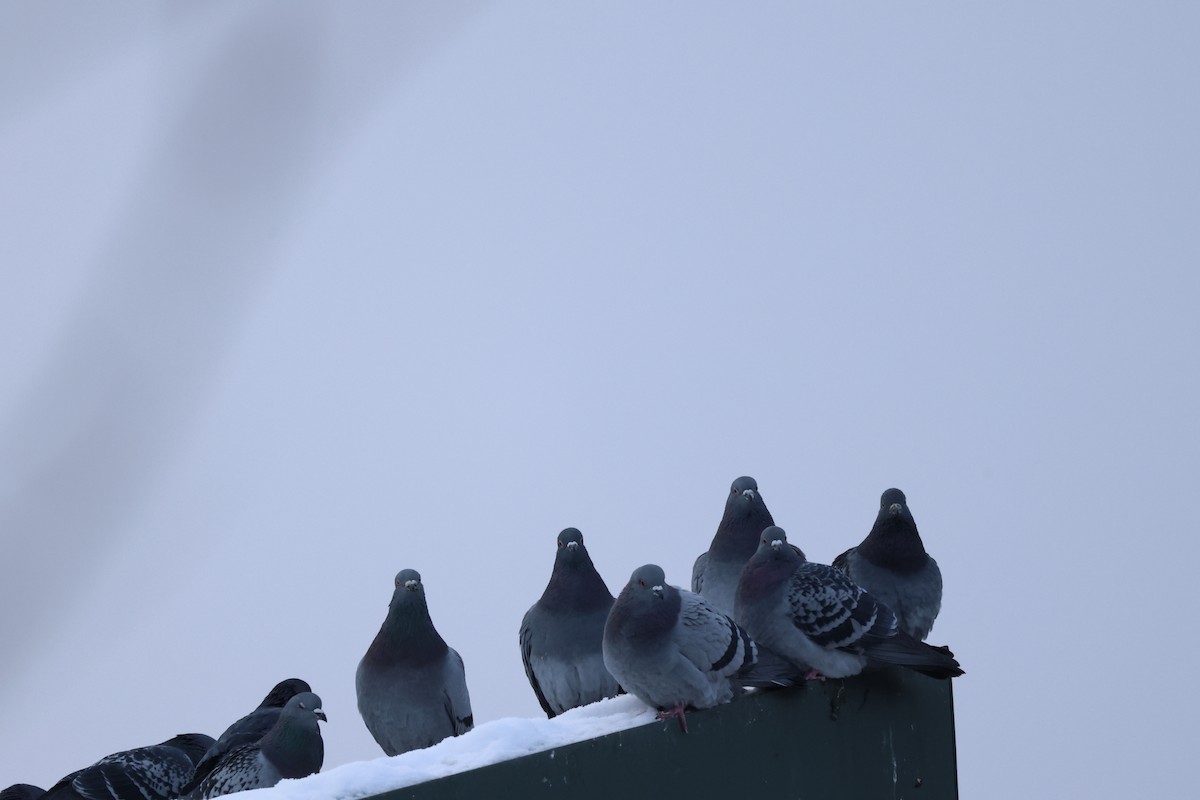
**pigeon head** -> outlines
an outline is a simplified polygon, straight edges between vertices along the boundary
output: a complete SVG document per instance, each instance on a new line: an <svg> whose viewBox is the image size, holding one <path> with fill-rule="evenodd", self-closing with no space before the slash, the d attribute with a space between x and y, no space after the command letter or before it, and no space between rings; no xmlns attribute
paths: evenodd
<svg viewBox="0 0 1200 800"><path fill-rule="evenodd" d="M397 591L403 590L407 592L415 592L423 595L423 588L420 574L416 570L410 569L405 569L396 574L395 581L395 587Z"/></svg>
<svg viewBox="0 0 1200 800"><path fill-rule="evenodd" d="M388 608L393 613L406 609L424 611L426 607L426 600L424 586L419 572L413 569L404 569L397 573L394 579L394 592Z"/></svg>
<svg viewBox="0 0 1200 800"><path fill-rule="evenodd" d="M900 489L892 488L887 490L881 495L880 508L881 513L886 511L889 516L895 516L903 513L906 509L906 498L904 494Z"/></svg>
<svg viewBox="0 0 1200 800"><path fill-rule="evenodd" d="M880 507L872 534L877 529L893 530L906 535L909 533L916 534L915 522L908 507L904 493L900 489L892 488L885 491L881 496Z"/></svg>
<svg viewBox="0 0 1200 800"><path fill-rule="evenodd" d="M256 743L260 752L283 778L299 778L318 772L323 763L324 748L318 722L327 720L320 697L311 691L298 693L290 699L282 710L276 724Z"/></svg>
<svg viewBox="0 0 1200 800"><path fill-rule="evenodd" d="M889 568L903 572L914 571L922 568L926 564L927 556L915 522L902 491L896 488L890 488L881 494L880 507L875 522L868 536L857 548L859 555L876 564L886 564Z"/></svg>
<svg viewBox="0 0 1200 800"><path fill-rule="evenodd" d="M781 527L771 526L764 529L761 534L760 541L756 555L760 558L768 558L777 560L792 561L796 560L798 555L802 560L803 556L795 546L788 543L786 532Z"/></svg>
<svg viewBox="0 0 1200 800"><path fill-rule="evenodd" d="M664 571L658 565L648 564L635 570L614 604L605 631L606 640L615 637L633 641L653 641L677 624L682 601L679 591L666 583Z"/></svg>
<svg viewBox="0 0 1200 800"><path fill-rule="evenodd" d="M292 697L302 692L310 692L311 688L308 683L301 679L291 678L277 683L260 704L260 708L283 708Z"/></svg>
<svg viewBox="0 0 1200 800"><path fill-rule="evenodd" d="M558 559L575 559L588 554L584 546L582 533L577 528L566 528L559 533L557 539Z"/></svg>
<svg viewBox="0 0 1200 800"><path fill-rule="evenodd" d="M606 609L611 605L613 598L603 580L596 570L584 544L581 532L575 528L566 528L558 534L555 560L549 581L540 602L561 610L570 608L579 611Z"/></svg>
<svg viewBox="0 0 1200 800"><path fill-rule="evenodd" d="M735 609L745 605L760 602L764 597L772 596L805 559L801 551L787 541L786 533L781 527L769 526L761 532L758 548L742 570L735 594ZM737 618L742 618L739 610Z"/></svg>
<svg viewBox="0 0 1200 800"><path fill-rule="evenodd" d="M311 691L305 691L297 694L290 699L285 706L285 712L297 719L307 720L311 717L316 720L327 721L327 717L322 708L322 702L320 697Z"/></svg>
<svg viewBox="0 0 1200 800"><path fill-rule="evenodd" d="M755 497L758 492L758 487L756 481L751 477L747 476L743 476L738 478L732 483L730 493L730 502L742 497L751 498Z"/></svg>
<svg viewBox="0 0 1200 800"><path fill-rule="evenodd" d="M658 600L662 600L667 586L664 571L658 565L648 564L635 570L632 574L628 586L636 594L648 595Z"/></svg>
<svg viewBox="0 0 1200 800"><path fill-rule="evenodd" d="M744 559L753 553L758 541L758 535L764 528L775 524L759 491L757 483L751 476L741 476L732 483L722 518L710 548L710 552L716 551L718 555Z"/></svg>

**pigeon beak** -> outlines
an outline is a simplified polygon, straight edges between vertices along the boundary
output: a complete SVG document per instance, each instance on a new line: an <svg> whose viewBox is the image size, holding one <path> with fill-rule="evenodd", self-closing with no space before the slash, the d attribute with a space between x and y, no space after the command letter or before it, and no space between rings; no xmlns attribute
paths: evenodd
<svg viewBox="0 0 1200 800"><path fill-rule="evenodd" d="M784 541L777 539L771 541L771 546L773 550L777 551L781 550L784 545Z"/></svg>
<svg viewBox="0 0 1200 800"><path fill-rule="evenodd" d="M751 498L755 497L756 492L752 489L747 489L742 492L742 495Z"/></svg>
<svg viewBox="0 0 1200 800"><path fill-rule="evenodd" d="M663 587L660 585L656 585L651 588L652 594L656 597L660 599L663 597Z"/></svg>
<svg viewBox="0 0 1200 800"><path fill-rule="evenodd" d="M579 543L575 541L567 542L567 549L573 551L578 548Z"/></svg>
<svg viewBox="0 0 1200 800"><path fill-rule="evenodd" d="M328 722L326 714L319 708L314 710L314 713L317 719Z"/></svg>
<svg viewBox="0 0 1200 800"><path fill-rule="evenodd" d="M419 585L419 581L415 580L407 580L404 585L407 591L416 591Z"/></svg>
<svg viewBox="0 0 1200 800"><path fill-rule="evenodd" d="M894 516L900 514L902 510L903 506L899 503L894 503L889 506L888 510L889 514Z"/></svg>

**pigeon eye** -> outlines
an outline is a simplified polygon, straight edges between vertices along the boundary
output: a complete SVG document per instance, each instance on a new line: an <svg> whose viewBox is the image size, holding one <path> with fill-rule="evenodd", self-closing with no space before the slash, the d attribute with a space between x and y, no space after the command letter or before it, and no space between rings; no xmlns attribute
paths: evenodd
<svg viewBox="0 0 1200 800"><path fill-rule="evenodd" d="M646 584L644 580L639 580L639 584L641 587L645 587L647 585Z"/></svg>

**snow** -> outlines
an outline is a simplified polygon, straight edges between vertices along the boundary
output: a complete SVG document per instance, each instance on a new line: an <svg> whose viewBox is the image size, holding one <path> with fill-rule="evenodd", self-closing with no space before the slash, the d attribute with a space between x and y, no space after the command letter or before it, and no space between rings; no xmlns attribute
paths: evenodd
<svg viewBox="0 0 1200 800"><path fill-rule="evenodd" d="M526 755L545 751L653 722L655 712L630 694L571 710L553 719L537 718L504 718L483 724L464 735L447 739L431 747L395 756L345 764L329 771L298 780L286 780L274 787L240 794L238 800L351 800L405 787Z"/></svg>

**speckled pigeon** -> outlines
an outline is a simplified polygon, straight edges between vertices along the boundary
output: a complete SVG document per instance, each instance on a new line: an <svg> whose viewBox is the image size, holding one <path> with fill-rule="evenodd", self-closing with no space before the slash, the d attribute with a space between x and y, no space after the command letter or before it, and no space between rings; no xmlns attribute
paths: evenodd
<svg viewBox="0 0 1200 800"><path fill-rule="evenodd" d="M108 755L91 766L74 772L60 780L42 796L47 800L169 800L178 796L193 774L195 764L215 740L205 734L191 733L178 735L160 744L137 748Z"/></svg>
<svg viewBox="0 0 1200 800"><path fill-rule="evenodd" d="M291 678L280 682L270 691L257 708L228 727L198 762L192 778L181 792L190 793L212 770L224 754L239 746L256 742L273 727L286 703L293 697L302 692L311 692L310 685L301 679Z"/></svg>
<svg viewBox="0 0 1200 800"><path fill-rule="evenodd" d="M744 685L787 685L786 681L754 673L759 650L748 634L729 617L717 610L703 597L667 584L661 567L650 563L635 570L613 605L604 630L603 651L605 665L624 688L660 712L657 718L677 717L686 733L685 709L705 709L732 700Z"/></svg>
<svg viewBox="0 0 1200 800"><path fill-rule="evenodd" d="M921 643L899 629L896 616L887 606L856 585L841 570L807 561L788 545L785 531L773 526L762 533L761 544L744 569L736 594L735 618L757 641L799 665L815 671L809 677L845 677L857 674L869 666L895 665L907 667L937 678L948 678L964 674L949 650Z"/></svg>
<svg viewBox="0 0 1200 800"><path fill-rule="evenodd" d="M743 476L734 481L727 499L723 516L707 552L700 555L695 561L692 574L692 591L703 596L717 610L728 615L733 614L734 594L742 568L757 548L762 531L775 523L759 492L756 481L751 477Z"/></svg>
<svg viewBox="0 0 1200 800"><path fill-rule="evenodd" d="M356 685L358 709L368 729L386 754L390 756L432 745L450 736L463 734L474 726L462 659L454 649L449 647L433 626L427 606L424 587L418 571L406 569L398 573L388 613L378 633L360 662L356 673Z"/></svg>
<svg viewBox="0 0 1200 800"><path fill-rule="evenodd" d="M854 583L865 589L896 612L901 630L919 640L926 640L940 609L942 594L942 577L936 561L927 554L903 492L893 487L882 494L879 511L871 531L861 544L844 552L832 564L846 573Z"/></svg>
<svg viewBox="0 0 1200 800"><path fill-rule="evenodd" d="M18 783L10 786L0 791L0 800L36 800L45 794L45 790L39 787L28 784Z"/></svg>
<svg viewBox="0 0 1200 800"><path fill-rule="evenodd" d="M525 614L519 632L521 655L527 676L542 708L550 718L569 709L614 696L620 692L620 687L604 665L602 651L604 627L614 600L605 583L594 567L579 530L568 527L558 534L556 557L549 582L542 596Z"/></svg>
<svg viewBox="0 0 1200 800"><path fill-rule="evenodd" d="M274 786L282 780L300 778L317 773L323 764L324 748L318 722L327 720L320 697L312 692L301 692L288 700L275 723L256 743L237 746L223 755L211 771L188 795L189 800L201 800L248 790Z"/></svg>

